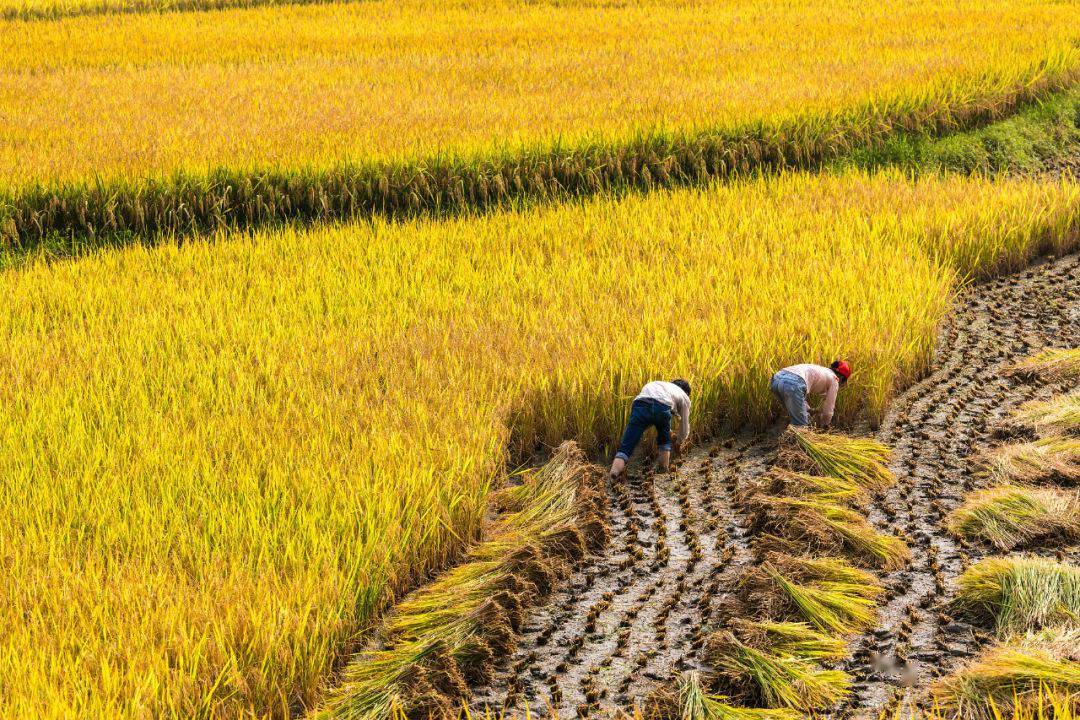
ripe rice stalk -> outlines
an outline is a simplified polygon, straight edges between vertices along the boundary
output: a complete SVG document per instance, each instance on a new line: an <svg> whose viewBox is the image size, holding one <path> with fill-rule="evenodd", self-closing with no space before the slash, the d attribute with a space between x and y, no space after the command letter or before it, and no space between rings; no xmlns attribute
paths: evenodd
<svg viewBox="0 0 1080 720"><path fill-rule="evenodd" d="M804 711L829 707L845 697L849 693L850 677L842 671L823 669L814 661L794 656L783 656L751 647L743 643L730 632L721 631L710 639L710 661L724 682L751 701L772 708L788 708Z"/></svg>
<svg viewBox="0 0 1080 720"><path fill-rule="evenodd" d="M909 550L901 538L877 532L863 515L851 509L837 505L826 499L810 496L799 498L756 496L748 504L754 513L756 525L767 529L782 537L805 543L809 549L831 552L846 549L867 562L883 569L893 569L903 566L909 558Z"/></svg>
<svg viewBox="0 0 1080 720"><path fill-rule="evenodd" d="M889 457L889 448L875 440L792 428L788 428L782 441L782 448L798 447L821 473L849 482L870 491L880 491L895 482L895 475L886 467Z"/></svg>
<svg viewBox="0 0 1080 720"><path fill-rule="evenodd" d="M1080 437L1049 437L1029 442L1008 444L983 454L983 460L987 474L993 479L1006 482L1080 482Z"/></svg>
<svg viewBox="0 0 1080 720"><path fill-rule="evenodd" d="M679 716L680 720L799 720L802 716L800 712L790 708L749 708L732 705L726 702L729 698L722 696L708 694L698 671L690 671L679 678L678 684Z"/></svg>
<svg viewBox="0 0 1080 720"><path fill-rule="evenodd" d="M835 557L818 557L794 556L777 553L767 553L763 559L786 576L798 582L833 583L842 583L858 591L861 596L872 599L880 598L884 592L879 579L873 573L853 566L843 558Z"/></svg>
<svg viewBox="0 0 1080 720"><path fill-rule="evenodd" d="M1074 720L1080 716L1076 695L1042 687L1038 693L1027 697L1023 703L1011 703L1003 708L991 697L984 697L979 701L983 708L974 710L977 717L970 720L1046 720L1050 718L1057 720ZM964 711L957 713L955 708L949 709L937 704L928 708L919 708L899 706L890 715L884 716L891 720L957 720L966 716Z"/></svg>
<svg viewBox="0 0 1080 720"><path fill-rule="evenodd" d="M1042 437L1080 434L1080 392L1074 392L1047 400L1029 401L1013 412L1012 421L1021 427L1030 428Z"/></svg>
<svg viewBox="0 0 1080 720"><path fill-rule="evenodd" d="M488 681L494 674L494 659L513 653L524 607L544 599L552 590L556 579L567 574L570 562L580 560L590 548L607 541L602 530L592 544L586 542L578 523L596 523L602 471L588 464L578 446L569 440L558 448L550 461L538 470L524 474L522 483L497 495L498 505L510 510L491 527L488 540L475 547L464 562L398 603L379 629L377 645L357 655L344 670L342 681L333 689L319 717L364 720L388 720L396 709L409 716L452 717L461 701L469 697L469 684Z"/></svg>
<svg viewBox="0 0 1080 720"><path fill-rule="evenodd" d="M1049 487L1037 488L1008 484L971 493L962 505L954 510L947 519L947 528L955 535L969 539L982 539L992 543L999 549L1005 550L1052 541L1069 542L1080 538L1080 492Z"/></svg>
<svg viewBox="0 0 1080 720"><path fill-rule="evenodd" d="M869 494L866 489L850 481L830 476L821 476L797 472L774 466L763 476L740 486L738 500L744 504L755 494L797 496L810 495L834 502L850 504L867 501Z"/></svg>
<svg viewBox="0 0 1080 720"><path fill-rule="evenodd" d="M1069 629L1053 628L1040 633L1020 636L989 650L965 667L934 684L931 691L941 714L964 720L998 720L1004 717L1070 718L1080 712L1080 633L1075 627Z"/></svg>
<svg viewBox="0 0 1080 720"><path fill-rule="evenodd" d="M1018 362L1013 367L1013 371L1022 374L1035 375L1051 381L1059 382L1080 380L1080 348L1059 348L1045 350Z"/></svg>
<svg viewBox="0 0 1080 720"><path fill-rule="evenodd" d="M993 624L1000 634L1024 632L1054 625L1080 626L1080 568L1070 564L1039 557L1015 556L986 558L971 567L958 578L958 589L954 604L975 617Z"/></svg>
<svg viewBox="0 0 1080 720"><path fill-rule="evenodd" d="M767 575L782 598L788 602L798 616L821 631L841 636L852 634L867 628L874 622L876 602L866 596L867 590L863 587L844 582L827 582L799 584L786 577L767 561L762 566L763 572ZM757 590L758 594L768 596L768 591Z"/></svg>
<svg viewBox="0 0 1080 720"><path fill-rule="evenodd" d="M788 656L816 660L837 660L843 658L847 652L846 644L842 639L819 632L806 623L736 619L732 623L731 630L739 640L748 646L780 656Z"/></svg>
<svg viewBox="0 0 1080 720"><path fill-rule="evenodd" d="M834 597L833 593L857 599L856 605L863 606L863 611L867 611L879 601L884 592L879 580L867 571L854 567L843 558L818 558L798 557L768 550L763 557L763 564L745 573L740 583L746 592L747 606L740 612L733 612L733 616L749 613L757 617L775 620L793 616L806 619L803 611L794 600L803 598L800 594L793 599L766 568L772 569L795 585L825 591L827 599ZM827 629L828 615L824 620L814 625L819 629ZM810 602L809 611L817 611L817 606Z"/></svg>

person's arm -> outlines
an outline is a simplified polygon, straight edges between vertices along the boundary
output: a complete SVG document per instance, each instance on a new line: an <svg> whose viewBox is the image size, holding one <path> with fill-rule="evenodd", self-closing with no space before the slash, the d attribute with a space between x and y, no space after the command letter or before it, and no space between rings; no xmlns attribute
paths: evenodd
<svg viewBox="0 0 1080 720"><path fill-rule="evenodd" d="M690 431L689 419L690 409L690 401L688 399L679 404L680 421L677 442L680 448L687 439Z"/></svg>
<svg viewBox="0 0 1080 720"><path fill-rule="evenodd" d="M839 387L839 382L836 378L831 378L822 404L818 414L819 420L819 424L823 427L829 427L832 419Z"/></svg>

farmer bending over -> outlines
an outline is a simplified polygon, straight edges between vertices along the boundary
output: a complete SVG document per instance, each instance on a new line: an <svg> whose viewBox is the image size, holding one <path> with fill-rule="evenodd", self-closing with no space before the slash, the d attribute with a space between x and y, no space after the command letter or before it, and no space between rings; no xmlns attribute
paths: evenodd
<svg viewBox="0 0 1080 720"><path fill-rule="evenodd" d="M690 388L688 381L677 379L670 382L654 381L647 383L632 403L630 417L610 471L611 478L615 479L620 475L646 429L656 427L656 439L659 455L658 465L661 472L668 470L672 446L670 426L673 412L678 412L680 420L676 447L682 446L689 434Z"/></svg>
<svg viewBox="0 0 1080 720"><path fill-rule="evenodd" d="M829 367L813 364L799 364L782 369L773 376L769 388L789 413L792 426L809 426L809 416L808 395L825 397L817 414L817 424L822 427L828 427L831 422L839 388L845 384L851 375L850 365L846 361L837 360Z"/></svg>

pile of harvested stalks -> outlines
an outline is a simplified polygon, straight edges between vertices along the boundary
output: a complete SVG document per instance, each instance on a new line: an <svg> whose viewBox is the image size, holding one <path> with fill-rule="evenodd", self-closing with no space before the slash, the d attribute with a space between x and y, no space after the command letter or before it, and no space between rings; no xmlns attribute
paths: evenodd
<svg viewBox="0 0 1080 720"><path fill-rule="evenodd" d="M608 536L601 470L589 464L576 444L568 442L559 447L550 461L539 470L525 474L521 484L495 494L492 503L504 513L490 527L487 540L471 550L464 562L398 603L379 629L376 641L348 664L321 715L360 720L383 720L399 715L411 718L456 718L462 702L470 697L470 686L490 680L496 658L513 652L525 608L544 600L574 565L606 544Z"/></svg>
<svg viewBox="0 0 1080 720"><path fill-rule="evenodd" d="M871 567L896 568L908 561L908 548L899 538L878 533L857 509L873 493L890 486L896 479L886 466L890 451L876 441L790 428L782 438L776 466L760 479L741 487L736 498L751 517L759 563L743 575L739 596L728 599L718 626L725 628L709 637L707 651L715 673L704 679L695 673L680 680L677 700L657 707L680 707L680 718L787 718L789 712L826 711L849 695L850 676L822 665L847 654L847 638L873 625L883 588L876 576L837 555L844 553ZM725 702L729 699L758 707L736 708ZM703 682L723 694L709 695ZM828 554L822 558L809 555L816 552Z"/></svg>
<svg viewBox="0 0 1080 720"><path fill-rule="evenodd" d="M1027 402L1014 411L1011 417L1013 425L1035 433L1043 437L1080 434L1080 392L1074 392L1046 400L1037 400Z"/></svg>
<svg viewBox="0 0 1080 720"><path fill-rule="evenodd" d="M1004 445L991 451L983 456L987 474L994 480L1020 482L1080 482L1080 437L1048 437L1029 442Z"/></svg>
<svg viewBox="0 0 1080 720"><path fill-rule="evenodd" d="M984 539L1003 551L1038 543L1071 542L1080 539L1080 492L1050 487L1038 488L1019 485L1003 485L976 492L968 496L965 502L951 513L947 521L947 528L955 535L969 539Z"/></svg>
<svg viewBox="0 0 1080 720"><path fill-rule="evenodd" d="M993 648L963 669L935 683L931 691L941 716L966 720L998 720L1002 718L1071 718L1080 713L1080 630L1075 627L1059 627L1015 637Z"/></svg>
<svg viewBox="0 0 1080 720"><path fill-rule="evenodd" d="M1048 349L1018 362L1012 368L1013 372L1028 376L1037 377L1050 381L1057 381L1080 380L1080 348L1068 348L1066 349Z"/></svg>
<svg viewBox="0 0 1080 720"><path fill-rule="evenodd" d="M747 505L751 513L755 528L804 545L807 550L833 553L848 551L867 564L885 569L893 569L903 566L909 557L909 550L901 538L877 532L862 513L837 504L829 499L818 495L808 495L796 498L759 495L748 500Z"/></svg>
<svg viewBox="0 0 1080 720"><path fill-rule="evenodd" d="M958 591L955 604L978 619L988 621L995 625L999 633L1006 634L1036 630L1050 626L1073 623L1080 627L1080 569L1070 564L1039 557L1014 556L986 558L971 567L958 579Z"/></svg>
<svg viewBox="0 0 1080 720"><path fill-rule="evenodd" d="M778 464L795 470L814 469L823 474L871 491L879 491L895 483L895 477L886 465L890 454L888 448L877 440L792 428L787 430L781 440L781 449Z"/></svg>

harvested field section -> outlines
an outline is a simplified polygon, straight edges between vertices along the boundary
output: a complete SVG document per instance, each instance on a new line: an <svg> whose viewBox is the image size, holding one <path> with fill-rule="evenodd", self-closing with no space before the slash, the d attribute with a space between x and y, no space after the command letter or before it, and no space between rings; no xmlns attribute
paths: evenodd
<svg viewBox="0 0 1080 720"><path fill-rule="evenodd" d="M1075 345L1080 338L1080 258L1071 256L977 286L958 299L955 312L939 342L931 374L892 403L878 437L894 446L893 467L900 480L876 506L872 517L884 528L903 534L914 542L913 566L887 577L892 595L878 628L866 638L855 658L857 696L852 708L871 711L886 704L908 705L925 699L924 692L934 677L961 666L989 636L981 628L967 621L952 603L957 578L972 562L997 550L988 543L959 543L944 531L951 516L970 497L969 492L988 488L995 483L980 474L983 454L998 443L994 429L1025 401L1057 394L1069 385L1055 380L1044 386L1031 385L1010 371L1015 362L1043 348ZM1076 555L1075 549L1040 550Z"/></svg>
<svg viewBox="0 0 1080 720"><path fill-rule="evenodd" d="M583 568L548 606L530 615L519 648L494 683L475 697L473 707L553 708L563 716L628 709L661 681L671 680L671 672L700 666L708 634L727 597L752 558L745 519L734 509L733 490L765 472L775 454L774 441L747 435L706 453L698 450L669 477L634 472L625 483L610 484L613 541L608 554Z"/></svg>
<svg viewBox="0 0 1080 720"><path fill-rule="evenodd" d="M827 710L847 695L850 676L830 665L847 655L845 640L873 623L874 609L884 592L872 573L838 557L805 558L815 547L782 521L775 528L784 538L763 534L753 498L765 487L777 489L775 463L788 464L793 453L808 461L786 438L778 461L776 435L768 434L725 441L712 449L693 453L670 477L634 472L625 480L610 485L617 540L606 557L587 565L556 603L534 613L525 625L531 630L497 682L474 698L474 713L503 706L549 708L562 716L601 716L618 710L643 709L648 716L667 717L673 701L665 696L676 672L709 668L704 692L716 688L728 701L768 708ZM835 443L858 447L861 441L815 435L813 448ZM845 466L860 474L867 468L883 479L872 459Z"/></svg>
<svg viewBox="0 0 1080 720"><path fill-rule="evenodd" d="M1040 486L1000 486L972 494L964 506L954 512L950 529L963 537L980 536L1001 548L1029 546L1033 552L981 559L959 576L953 607L984 628L994 631L999 640L970 662L933 685L932 696L937 704L958 717L975 719L999 717L1002 710L1013 713L1053 712L1054 717L1075 715L1080 709L1080 570L1080 514L1077 491L1070 488L1080 476L1077 445L1072 440L1080 425L1069 411L1076 394L1062 394L1063 389L1074 389L1080 357L1074 332L1064 338L1067 346L1043 349L1011 365L1011 372L1051 391L1050 397L1024 403L997 426L997 435L1008 438L1018 433L1031 435L1031 441L1008 443L982 454L985 478L1036 483ZM1044 557L1053 546L1056 558Z"/></svg>
<svg viewBox="0 0 1080 720"><path fill-rule="evenodd" d="M850 148L874 145L899 129L924 134L975 126L1010 114L1018 105L1076 82L1080 68L1079 34L1070 4L1016 0L1000 3L854 2L631 4L378 1L205 13L87 17L46 23L0 22L0 33L22 41L0 51L0 237L32 245L56 232L62 239L215 229L290 219L466 210L501 202L706 180L760 167L805 167Z"/></svg>
<svg viewBox="0 0 1080 720"><path fill-rule="evenodd" d="M559 447L543 468L525 473L520 482L492 495L492 505L503 514L486 530L484 542L470 549L464 562L398 603L365 649L341 673L342 680L327 703L328 713L340 717L392 717L398 711L412 717L449 717L469 694L468 685L490 680L495 662L513 650L526 608L547 598L557 583L590 553L603 549L607 541L606 505L601 485L602 469L588 465L581 451L571 440Z"/></svg>
<svg viewBox="0 0 1080 720"><path fill-rule="evenodd" d="M896 384L921 372L958 277L1020 262L1032 253L1075 241L1076 185L853 174L836 177L793 175L709 188L436 223L378 223L227 237L168 248L112 250L75 262L27 266L1 275L0 364L0 538L10 571L0 576L0 608L9 613L0 654L0 701L15 715L101 715L277 713L314 702L332 664L389 598L452 558L480 528L487 490L503 476L508 446L523 456L571 437L599 452L622 426L628 396L655 373L684 373L695 382L694 427L701 433L770 415L766 378L781 362L844 353L860 368L839 412L882 412ZM693 530L706 501L677 495L671 507L663 477L654 503L646 485L629 499L642 533L666 531L667 552L634 550L623 520L614 540L636 566L663 558L689 583L712 587L714 556L737 564L743 538ZM639 611L623 647L631 663L615 684L665 670L666 660L631 654L660 633L691 647L696 599L660 584L651 590L634 585L598 613ZM617 637L597 653L616 653ZM583 637L579 655L596 650Z"/></svg>
<svg viewBox="0 0 1080 720"><path fill-rule="evenodd" d="M744 494L830 493L833 498L865 506L868 497L847 485L776 469L776 437L749 435L692 453L671 478L633 473L626 487L610 487L616 537L608 556L586 567L554 604L535 612L525 626L531 629L508 664L514 670L477 694L476 708L509 700L517 706L554 707L563 715L594 715L647 702L654 688L671 688L675 675L690 668L710 673L717 668L708 643L710 632L732 628L732 613L761 612L770 601L758 593L744 607L734 600L742 590L738 580L762 575L751 567L776 555L753 553L776 543L757 533ZM1008 372L1011 363L1042 347L1073 343L1080 337L1080 257L1070 256L1009 277L977 285L956 299L956 313L939 341L931 374L894 402L877 437L895 444L890 465L899 479L869 506L878 529L904 537L913 546L911 565L883 574L881 608L869 630L855 638L852 657L839 666L851 675L850 696L841 704L843 714L872 718L885 709L920 713L934 679L961 667L990 637L952 604L956 579L976 559L994 551L988 546L958 544L944 531L947 512L961 504L966 489L978 487L979 451L995 445L993 427L1023 400L1059 392L1061 382L1033 388ZM670 560L662 551L689 536L703 538L706 574L699 580L700 564ZM648 524L660 509L666 526L679 517L684 488L690 488L692 513L683 533L669 532L660 544ZM673 602L697 610L658 636L655 616ZM595 625L578 624L608 592L615 594L612 606L603 605ZM710 702L722 718L733 701L729 687ZM1009 693L1000 676L964 684ZM1076 546L1051 551L1080 559ZM1057 697L1042 704L1069 707L1070 701ZM864 578L860 584L872 593L875 584ZM772 710L764 717L783 717L782 711ZM821 644L801 651L823 652ZM1019 711L1035 712L1027 703Z"/></svg>

